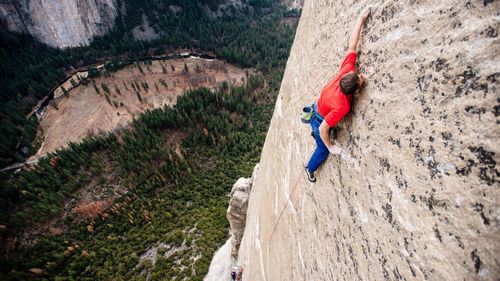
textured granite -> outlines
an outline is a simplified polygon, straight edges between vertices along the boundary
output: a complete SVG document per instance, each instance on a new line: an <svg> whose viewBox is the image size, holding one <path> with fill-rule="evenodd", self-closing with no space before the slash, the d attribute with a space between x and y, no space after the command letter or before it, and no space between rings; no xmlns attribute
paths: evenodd
<svg viewBox="0 0 500 281"><path fill-rule="evenodd" d="M309 184L302 170L315 146L308 127L298 120L301 108L315 100L323 87L336 72L347 49L349 35L362 8L372 2L348 0L342 1L306 0L261 158L260 169L250 195L246 227L239 253L239 264L244 267L244 280L497 280L500 276L500 189L497 164L499 160L499 109L498 80L500 76L500 48L498 40L500 1L467 1L457 0L435 1L380 1L364 28L358 64L368 81L367 87L356 99L352 111L339 125L336 141L349 152L346 157L330 156L318 172L316 184Z"/></svg>

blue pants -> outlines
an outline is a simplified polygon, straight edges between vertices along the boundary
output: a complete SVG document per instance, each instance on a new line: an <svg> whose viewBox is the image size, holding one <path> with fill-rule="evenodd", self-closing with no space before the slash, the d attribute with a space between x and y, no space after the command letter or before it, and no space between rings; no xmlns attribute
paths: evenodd
<svg viewBox="0 0 500 281"><path fill-rule="evenodd" d="M322 121L314 114L313 114L310 121L310 124L312 128L315 141L316 141L317 146L310 159L307 165L308 170L311 172L315 172L322 163L327 159L329 152L326 146L323 142L320 136L319 127Z"/></svg>

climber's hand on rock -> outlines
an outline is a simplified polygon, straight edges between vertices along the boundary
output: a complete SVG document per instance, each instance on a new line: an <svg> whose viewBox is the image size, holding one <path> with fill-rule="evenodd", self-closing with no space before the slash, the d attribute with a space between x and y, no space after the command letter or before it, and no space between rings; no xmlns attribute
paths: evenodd
<svg viewBox="0 0 500 281"><path fill-rule="evenodd" d="M361 13L360 19L361 17L362 21L366 21L369 16L370 15L372 6L370 5L366 7L365 7Z"/></svg>
<svg viewBox="0 0 500 281"><path fill-rule="evenodd" d="M359 74L359 86L360 88L364 86L365 84L365 78L363 74Z"/></svg>
<svg viewBox="0 0 500 281"><path fill-rule="evenodd" d="M328 147L329 152L333 154L340 155L342 154L343 150L340 146L336 145L332 145Z"/></svg>

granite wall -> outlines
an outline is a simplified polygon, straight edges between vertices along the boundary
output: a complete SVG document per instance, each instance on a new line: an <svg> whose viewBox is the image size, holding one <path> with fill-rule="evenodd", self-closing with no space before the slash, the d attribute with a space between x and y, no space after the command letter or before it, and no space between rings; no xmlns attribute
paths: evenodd
<svg viewBox="0 0 500 281"><path fill-rule="evenodd" d="M500 280L500 187L497 163L500 159L499 128L500 97L498 91L500 75L500 45L498 40L500 1L425 0L379 1L363 30L358 59L358 69L367 77L367 86L355 100L351 113L338 124L335 139L349 154L343 157L331 155L317 173L317 183L310 184L302 170L315 146L308 127L299 121L300 109L316 100L322 88L335 74L347 49L349 35L362 8L373 2L348 0L306 0L261 158L260 169L250 195L246 227L239 253L239 262L244 268L244 280Z"/></svg>

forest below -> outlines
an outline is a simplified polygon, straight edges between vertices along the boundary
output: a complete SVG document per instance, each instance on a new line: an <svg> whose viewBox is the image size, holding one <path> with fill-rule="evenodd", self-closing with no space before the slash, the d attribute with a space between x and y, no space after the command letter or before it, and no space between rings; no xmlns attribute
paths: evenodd
<svg viewBox="0 0 500 281"><path fill-rule="evenodd" d="M228 238L228 225L225 216L230 188L237 178L250 175L254 165L258 162L286 61L293 40L295 27L283 22L283 18L298 17L299 11L287 9L274 1L250 1L238 9L233 7L230 13L215 17L208 15L205 6L216 7L221 1L143 1L125 0L127 14L119 17L115 28L107 35L94 41L90 46L60 50L47 47L24 35L0 31L0 86L1 98L0 119L0 167L22 160L35 152L32 146L38 124L37 118L26 119L26 115L38 101L72 69L111 58L106 71L116 71L120 61L130 60L148 54L161 54L181 48L196 48L211 52L239 66L256 68L261 74L249 77L244 86L234 88L224 83L218 90L194 89L179 97L175 106L147 111L134 120L130 127L119 132L87 138L40 159L38 163L17 173L0 172L0 208L0 234L2 246L0 280L40 280L202 280L215 250ZM144 14L160 37L148 42L132 40L131 31ZM83 190L98 190L93 202L74 206ZM160 248L154 261L141 259L142 254L159 244L168 245L168 251ZM173 13L169 8L170 4L182 7L182 12ZM181 144L176 150L173 140Z"/></svg>

